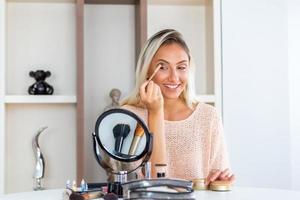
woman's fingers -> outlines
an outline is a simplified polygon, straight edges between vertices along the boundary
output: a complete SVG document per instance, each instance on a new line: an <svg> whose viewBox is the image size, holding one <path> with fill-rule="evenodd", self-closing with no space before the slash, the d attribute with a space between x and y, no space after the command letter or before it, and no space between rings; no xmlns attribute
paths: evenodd
<svg viewBox="0 0 300 200"><path fill-rule="evenodd" d="M226 170L222 171L219 177L219 179L224 180L228 179L229 176L230 178L231 174L231 173L229 169L224 169Z"/></svg>
<svg viewBox="0 0 300 200"><path fill-rule="evenodd" d="M212 169L206 179L206 185L207 185L211 184L209 183L216 180L228 181L233 182L235 180L235 176L233 175L229 169L221 170L214 169L213 171Z"/></svg>
<svg viewBox="0 0 300 200"><path fill-rule="evenodd" d="M154 85L153 81L145 81L140 87L139 93L140 93L141 100L143 101L147 101L147 98L148 100L150 96L151 98L153 91L153 85Z"/></svg>
<svg viewBox="0 0 300 200"><path fill-rule="evenodd" d="M146 89L148 82L149 81L145 81L140 87L139 93L140 93L141 100L144 100L146 96Z"/></svg>
<svg viewBox="0 0 300 200"><path fill-rule="evenodd" d="M154 88L155 88L153 92L153 93L156 97L158 99L163 99L163 98L160 88L157 84L154 83Z"/></svg>
<svg viewBox="0 0 300 200"><path fill-rule="evenodd" d="M146 87L146 92L148 97L152 97L153 92L154 82L152 81L150 81L148 85Z"/></svg>
<svg viewBox="0 0 300 200"><path fill-rule="evenodd" d="M231 182L234 182L235 180L235 175L233 173L230 177L229 176L227 180Z"/></svg>
<svg viewBox="0 0 300 200"><path fill-rule="evenodd" d="M213 171L212 169L206 179L205 184L208 185L209 185L209 183L217 179L219 175L220 175L222 171L217 169L213 169Z"/></svg>
<svg viewBox="0 0 300 200"><path fill-rule="evenodd" d="M160 87L152 81L145 81L140 87L139 95L140 97L141 102L145 104L148 110L156 110L161 109L161 108L163 104L163 99L161 94Z"/></svg>
<svg viewBox="0 0 300 200"><path fill-rule="evenodd" d="M211 176L209 180L211 182L217 180L222 172L221 170L216 170Z"/></svg>
<svg viewBox="0 0 300 200"><path fill-rule="evenodd" d="M158 85L156 84L154 84L153 89L153 93L152 93L155 98L157 98L158 94Z"/></svg>
<svg viewBox="0 0 300 200"><path fill-rule="evenodd" d="M163 98L161 90L159 86L157 86L158 88L157 95L161 98Z"/></svg>

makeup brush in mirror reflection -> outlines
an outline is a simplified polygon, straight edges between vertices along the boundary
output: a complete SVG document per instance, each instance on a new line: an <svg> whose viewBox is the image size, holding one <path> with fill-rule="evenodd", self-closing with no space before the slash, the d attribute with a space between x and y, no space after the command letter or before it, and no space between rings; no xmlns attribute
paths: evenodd
<svg viewBox="0 0 300 200"><path fill-rule="evenodd" d="M128 135L130 131L130 126L127 124L118 124L113 128L113 132L115 140L115 152L120 153L121 153L123 145L123 142L124 140Z"/></svg>
<svg viewBox="0 0 300 200"><path fill-rule="evenodd" d="M144 134L144 131L142 127L138 124L137 124L134 135L134 137L131 144L129 151L129 153L127 154L131 155L135 155L138 145L140 141L140 140Z"/></svg>

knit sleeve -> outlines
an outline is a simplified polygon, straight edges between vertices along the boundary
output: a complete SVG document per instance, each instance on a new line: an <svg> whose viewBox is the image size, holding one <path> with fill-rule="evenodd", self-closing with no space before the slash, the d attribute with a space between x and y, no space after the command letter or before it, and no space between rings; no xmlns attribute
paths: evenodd
<svg viewBox="0 0 300 200"><path fill-rule="evenodd" d="M218 169L223 170L230 167L228 155L228 153L224 136L223 126L220 118L218 115L216 110L214 110L212 118L210 130L211 130L211 150L209 166L209 171L212 169Z"/></svg>

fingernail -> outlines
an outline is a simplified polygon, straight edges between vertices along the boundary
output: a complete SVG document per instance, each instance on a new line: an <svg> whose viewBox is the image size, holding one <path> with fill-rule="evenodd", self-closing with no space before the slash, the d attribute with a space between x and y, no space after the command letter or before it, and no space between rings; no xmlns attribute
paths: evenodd
<svg viewBox="0 0 300 200"><path fill-rule="evenodd" d="M209 182L208 180L205 180L205 184L206 186L210 183Z"/></svg>

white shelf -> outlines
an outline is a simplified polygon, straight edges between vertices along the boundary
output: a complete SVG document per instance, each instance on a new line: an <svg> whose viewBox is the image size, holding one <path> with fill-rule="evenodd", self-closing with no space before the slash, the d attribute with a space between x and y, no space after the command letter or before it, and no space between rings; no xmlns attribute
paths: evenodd
<svg viewBox="0 0 300 200"><path fill-rule="evenodd" d="M6 95L5 98L5 103L9 104L10 103L76 103L76 96L74 95Z"/></svg>
<svg viewBox="0 0 300 200"><path fill-rule="evenodd" d="M202 102L205 103L215 103L216 99L215 100L215 95L197 95L197 99Z"/></svg>

